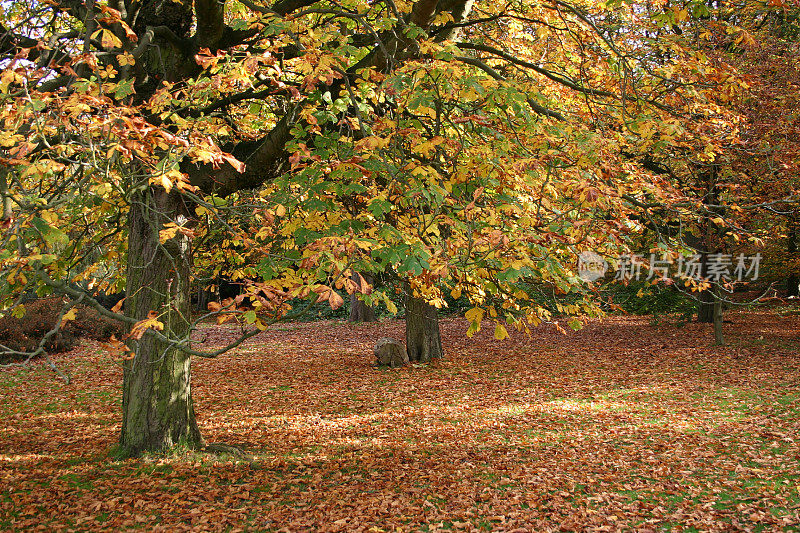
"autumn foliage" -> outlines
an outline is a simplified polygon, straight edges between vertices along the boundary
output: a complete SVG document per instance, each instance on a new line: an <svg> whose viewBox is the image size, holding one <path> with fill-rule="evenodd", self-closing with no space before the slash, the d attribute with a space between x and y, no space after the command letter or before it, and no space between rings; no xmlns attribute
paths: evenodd
<svg viewBox="0 0 800 533"><path fill-rule="evenodd" d="M521 335L545 328L578 330L609 309L597 282L580 278L577 258L588 251L616 267L621 256L642 251L674 260L681 255L778 249L797 232L797 134L795 70L781 70L781 57L797 60L797 6L783 1L617 0L386 0L100 0L8 0L0 8L0 313L9 354L52 352L73 346L73 332L107 330L105 318L118 321L122 330L100 356L82 353L79 374L95 366L107 382L122 377L119 417L101 421L92 436L105 446L116 433L119 457L148 457L172 450L212 451L199 428L214 436L222 426L287 477L283 485L264 474L235 493L214 492L211 513L269 493L265 530L280 522L296 528L348 527L350 518L320 511L368 490L363 504L393 526L411 529L457 515L448 527L573 526L646 528L675 521L700 529L739 527L739 519L713 512L726 482L713 477L711 494L693 484L680 493L702 511L695 518L668 504L676 475L731 467L739 473L777 463L794 449L784 408L746 422L690 394L743 397L737 386L762 391L747 416L772 398L794 403L791 360L783 352L759 351L752 362L761 373L747 379L738 351L698 352L679 331L674 346L621 320L602 350L584 335L585 345L530 354ZM401 286L410 369L386 375L341 359L346 350L318 331L277 368L269 339L318 303L339 309L348 295L398 316ZM774 525L793 518L794 494L777 479L768 498L737 499L734 508ZM712 307L717 342L722 344L723 301L735 284L683 278L667 281ZM82 520L111 519L114 528L157 519L135 507L117 512L124 499L90 499ZM241 284L242 292L191 312L191 292L210 290L223 279ZM448 323L443 351L437 313L455 299L464 303L464 319ZM662 343L680 364L660 360L645 346L622 353L632 340ZM126 306L106 311L91 294L124 291ZM264 399L268 389L303 388L290 406ZM24 500L24 513L8 519L26 525L37 497L15 492L2 504ZM1 434L23 449L1 459L15 464L34 452L24 436ZM775 426L775 452L760 450L753 432ZM58 314L44 302L25 307L29 294L58 294ZM493 477L486 506L477 485L486 462ZM184 516L160 518L166 528L201 524ZM742 446L729 452L721 436L732 425ZM320 382L331 353L336 394ZM245 356L209 369L203 359L223 359L228 352ZM781 506L778 515L768 516L748 499ZM320 485L338 499L322 502L311 491ZM651 499L639 497L653 478L661 484ZM603 426L569 413L597 411ZM440 485L452 464L457 472L452 489ZM524 468L526 451L540 458L531 471ZM334 416L326 401L346 407L347 415ZM615 475L603 461L611 456L615 468L635 474ZM639 399L653 402L651 414L636 409ZM356 461L368 443L368 470ZM331 472L353 483L336 489ZM391 481L370 484L386 468ZM294 493L291 511L278 493ZM667 449L672 438L692 451ZM178 508L199 497L172 498ZM266 430L282 419L290 430ZM739 456L758 455L735 469ZM455 340L455 329L476 341ZM81 315L83 305L103 316ZM452 351L453 359L427 364ZM48 367L67 377L47 356ZM403 395L390 392L402 380Z"/></svg>

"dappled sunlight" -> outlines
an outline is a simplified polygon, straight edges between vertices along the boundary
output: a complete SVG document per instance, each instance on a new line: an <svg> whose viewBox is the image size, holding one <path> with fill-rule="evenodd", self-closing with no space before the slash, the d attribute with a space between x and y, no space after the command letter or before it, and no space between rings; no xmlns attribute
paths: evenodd
<svg viewBox="0 0 800 533"><path fill-rule="evenodd" d="M81 419L92 420L106 420L110 417L106 414L102 414L73 410L64 412L37 414L35 418L43 420L77 420Z"/></svg>
<svg viewBox="0 0 800 533"><path fill-rule="evenodd" d="M325 524L357 515L374 517L376 523L406 530L406 525L481 518L494 530L528 525L535 515L540 524L582 523L604 513L654 520L689 515L702 504L720 521L720 497L736 487L753 511L798 500L795 489L779 480L788 472L800 470L800 448L795 438L800 409L799 364L795 352L757 345L744 357L739 347L699 348L696 335L668 325L650 328L636 317L591 325L601 337L588 344L583 334L571 336L547 331L502 343L478 337L462 338L463 322L452 318L442 323L448 358L424 366L390 370L373 369L369 357L355 356L352 346L369 346L375 336L398 335L403 323L391 322L355 327L330 322L265 331L231 357L195 363L193 385L199 424L206 440L240 446L253 457L247 460L187 451L172 456L117 462L106 457L119 435L119 368L98 355L60 361L83 379L79 395L57 383L45 372L7 386L0 437L0 471L14 477L14 508L41 508L90 524L100 515L146 525L153 515L170 530L199 526L200 517L222 513L251 521L255 530L286 526L291 530L325 529ZM33 399L56 387L56 399L39 406ZM626 324L648 339L625 343ZM61 499L45 498L39 489L44 483ZM166 501L175 514L160 512ZM30 414L11 408L23 404ZM331 529L347 530L347 521Z"/></svg>
<svg viewBox="0 0 800 533"><path fill-rule="evenodd" d="M606 412L628 410L630 406L624 403L607 401L584 401L568 399L561 399L552 401L542 405L541 408L546 411L555 412L563 411L577 413L583 413L587 412L594 413L604 413Z"/></svg>
<svg viewBox="0 0 800 533"><path fill-rule="evenodd" d="M47 454L36 454L32 453L24 454L4 454L0 453L0 462L9 463L32 463L44 460L52 460L55 456Z"/></svg>

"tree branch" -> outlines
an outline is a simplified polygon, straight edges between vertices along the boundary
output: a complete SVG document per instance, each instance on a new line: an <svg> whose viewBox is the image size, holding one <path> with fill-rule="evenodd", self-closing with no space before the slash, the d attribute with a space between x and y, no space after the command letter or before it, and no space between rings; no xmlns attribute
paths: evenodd
<svg viewBox="0 0 800 533"><path fill-rule="evenodd" d="M428 27L439 2L438 0L418 0L414 5L411 13L410 22L422 28L426 28Z"/></svg>
<svg viewBox="0 0 800 533"><path fill-rule="evenodd" d="M317 0L280 0L273 5L272 10L279 15L284 16L297 10L317 3Z"/></svg>
<svg viewBox="0 0 800 533"><path fill-rule="evenodd" d="M455 58L463 62L474 66L486 72L491 77L500 81L506 81L506 78L504 77L492 68L476 58L466 57L461 57ZM536 103L529 97L526 101L533 111L540 115L551 117L562 121L566 121L566 118L560 113L544 107Z"/></svg>
<svg viewBox="0 0 800 533"><path fill-rule="evenodd" d="M460 48L486 52L506 60L513 64L530 69L544 76L549 79L576 91L597 96L610 97L617 97L617 95L607 91L588 88L582 86L568 79L559 76L535 64L515 57L499 49L487 45L463 42L465 43L455 43Z"/></svg>
<svg viewBox="0 0 800 533"><path fill-rule="evenodd" d="M225 34L226 26L224 20L224 16L225 0L194 0L196 20L196 32L195 37L199 47L207 47L213 52L217 50L220 42Z"/></svg>
<svg viewBox="0 0 800 533"><path fill-rule="evenodd" d="M182 164L181 169L189 175L192 185L199 187L204 193L213 193L223 197L239 190L255 188L281 175L288 167L288 155L284 146L292 139L291 128L296 120L302 106L299 102L293 104L271 131L258 143L238 143L232 154L246 165L244 172L240 173L231 165L226 165L216 170L207 164L199 165L187 161Z"/></svg>

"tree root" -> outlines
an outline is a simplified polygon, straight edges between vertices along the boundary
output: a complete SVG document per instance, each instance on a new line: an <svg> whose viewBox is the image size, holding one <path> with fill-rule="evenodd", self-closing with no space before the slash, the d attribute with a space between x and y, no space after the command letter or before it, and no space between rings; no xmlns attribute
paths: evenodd
<svg viewBox="0 0 800 533"><path fill-rule="evenodd" d="M222 454L230 455L243 460L253 462L255 458L244 450L236 446L219 443L208 443L200 450L203 452L218 455L224 455Z"/></svg>

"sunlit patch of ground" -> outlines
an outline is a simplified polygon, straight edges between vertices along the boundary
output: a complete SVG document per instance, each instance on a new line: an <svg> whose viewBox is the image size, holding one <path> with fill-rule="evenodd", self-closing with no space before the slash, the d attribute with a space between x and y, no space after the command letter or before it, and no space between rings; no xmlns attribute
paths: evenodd
<svg viewBox="0 0 800 533"><path fill-rule="evenodd" d="M253 461L185 452L171 456L114 462L107 454L118 437L121 367L92 344L56 359L75 381L66 386L44 367L0 372L0 530L106 530L321 531L515 530L760 531L800 530L800 316L750 312L729 315L734 323L726 326L728 347L713 347L709 326L694 324L678 327L666 320L654 327L647 318L618 317L591 323L580 332L564 335L551 325L500 343L491 338L492 327L467 340L463 321L447 318L442 325L447 358L425 366L383 371L372 367L371 348L378 337L404 338L402 321L362 325L327 322L281 325L251 340L223 359L195 363L194 386L199 422L207 440L246 448ZM209 347L223 343L234 331L222 326L200 332Z"/></svg>

